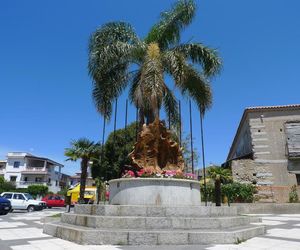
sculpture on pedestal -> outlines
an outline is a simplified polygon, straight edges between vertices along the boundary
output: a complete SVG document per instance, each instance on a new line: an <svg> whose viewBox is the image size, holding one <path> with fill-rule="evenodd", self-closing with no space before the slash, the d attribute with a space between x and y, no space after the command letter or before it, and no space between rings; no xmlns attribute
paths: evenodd
<svg viewBox="0 0 300 250"><path fill-rule="evenodd" d="M172 139L170 131L166 128L163 122L156 118L155 121L147 126L148 125L144 124L138 136L137 141L132 152L128 155L132 161L132 165L134 168L139 170L142 169L146 172L151 174L162 173L163 170L175 170L181 173L184 169L184 161L181 149L177 142Z"/></svg>

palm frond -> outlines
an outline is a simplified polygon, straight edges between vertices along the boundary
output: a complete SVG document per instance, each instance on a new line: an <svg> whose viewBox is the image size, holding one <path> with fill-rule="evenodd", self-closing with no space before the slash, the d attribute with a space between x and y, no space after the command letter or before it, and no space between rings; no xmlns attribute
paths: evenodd
<svg viewBox="0 0 300 250"><path fill-rule="evenodd" d="M112 23L109 23L103 26L91 35L89 46L89 63L88 65L89 73L93 80L94 85L93 94L95 104L98 111L107 118L110 118L111 110L111 103L115 98L119 96L126 86L128 82L128 68L131 62L136 59L135 56L140 56L142 49L140 45L139 40L131 26L129 24L122 22L116 22Z"/></svg>
<svg viewBox="0 0 300 250"><path fill-rule="evenodd" d="M212 98L211 89L208 81L204 75L203 75L190 65L186 61L182 54L174 51L169 51L164 54L164 58L163 60L166 72L170 74L173 78L176 86L181 90L181 92L184 96L188 96L192 98L195 102L199 108L203 112L210 107L212 102Z"/></svg>
<svg viewBox="0 0 300 250"><path fill-rule="evenodd" d="M196 8L194 0L179 0L171 9L170 11L166 11L161 13L161 17L159 22L155 25L154 25L145 39L145 42L148 43L157 42L162 50L168 48L168 46L176 44L180 41L180 32L187 26L191 23L195 15L195 10Z"/></svg>
<svg viewBox="0 0 300 250"><path fill-rule="evenodd" d="M90 159L100 154L100 146L99 144L89 140L86 138L79 138L81 139L71 141L71 148L66 148L65 151L65 156L69 157L68 158L67 160L76 161L76 160L85 158L86 159Z"/></svg>
<svg viewBox="0 0 300 250"><path fill-rule="evenodd" d="M105 75L103 72L101 80L94 82L93 89L93 97L94 103L99 113L103 115L106 119L110 119L112 111L112 104L115 99L120 95L127 85L131 80L133 72L127 72L127 64L121 64L117 65L106 72Z"/></svg>
<svg viewBox="0 0 300 250"><path fill-rule="evenodd" d="M105 24L99 28L91 35L89 45L89 51L91 52L96 50L100 47L108 45L113 44L118 41L121 42L129 43L130 44L134 44L138 42L139 40L134 30L130 24L125 22L110 22Z"/></svg>
<svg viewBox="0 0 300 250"><path fill-rule="evenodd" d="M183 83L180 87L182 94L190 97L194 100L198 107L203 113L204 114L206 110L210 108L212 104L212 94L210 85L207 79L191 66L189 66L185 68L185 77Z"/></svg>
<svg viewBox="0 0 300 250"><path fill-rule="evenodd" d="M172 125L175 127L177 127L179 122L178 105L176 98L170 89L166 86L165 90L165 94L163 98L163 104L165 111L168 116L170 120Z"/></svg>
<svg viewBox="0 0 300 250"><path fill-rule="evenodd" d="M203 69L204 74L207 76L211 76L216 74L219 73L221 66L221 59L220 59L216 50L209 48L205 46L200 43L192 43L188 44L183 44L176 46L176 47L172 49L181 54L187 59L192 61L193 63L197 63L201 65Z"/></svg>

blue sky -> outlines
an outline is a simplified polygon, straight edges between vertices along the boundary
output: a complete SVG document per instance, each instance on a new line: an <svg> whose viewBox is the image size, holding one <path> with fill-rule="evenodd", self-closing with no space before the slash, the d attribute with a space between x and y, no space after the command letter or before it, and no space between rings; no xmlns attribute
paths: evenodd
<svg viewBox="0 0 300 250"><path fill-rule="evenodd" d="M4 158L7 151L25 151L34 154L48 157L65 164L64 172L73 173L79 169L79 163L64 162L65 158L63 154L64 148L68 146L70 140L85 136L93 140L99 140L102 136L102 118L96 113L91 96L91 81L87 73L87 48L89 35L99 26L107 22L117 20L127 21L133 25L142 38L157 20L160 12L168 8L173 1L165 0L142 1L138 0L103 0L99 1L59 0L46 1L32 0L23 0L0 1L0 94L0 158ZM222 73L212 81L214 97L213 107L207 114L204 120L207 163L222 163L226 157L244 108L249 106L289 104L299 103L300 82L299 69L300 20L299 16L300 2L296 0L244 0L197 0L198 9L196 18L192 25L183 32L182 41L197 41L218 49L223 61ZM194 107L193 114L194 135L196 148L200 151L199 113ZM188 108L186 99L183 106L184 131L188 134ZM125 94L119 99L119 114L124 114ZM124 127L124 115L119 115L117 127ZM129 121L134 121L134 111L132 107ZM112 131L113 125L112 121L107 128Z"/></svg>

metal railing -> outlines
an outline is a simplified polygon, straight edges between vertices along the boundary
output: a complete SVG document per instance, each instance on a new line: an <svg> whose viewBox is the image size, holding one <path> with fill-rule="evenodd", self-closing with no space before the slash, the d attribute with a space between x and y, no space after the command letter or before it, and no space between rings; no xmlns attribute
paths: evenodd
<svg viewBox="0 0 300 250"><path fill-rule="evenodd" d="M42 167L36 167L26 166L25 171L35 171L48 172L48 170L46 168Z"/></svg>
<svg viewBox="0 0 300 250"><path fill-rule="evenodd" d="M34 184L39 185L46 185L50 186L53 185L49 182L45 181L36 181L38 182L34 181L20 181L15 183L18 185L26 186L31 185L36 185Z"/></svg>

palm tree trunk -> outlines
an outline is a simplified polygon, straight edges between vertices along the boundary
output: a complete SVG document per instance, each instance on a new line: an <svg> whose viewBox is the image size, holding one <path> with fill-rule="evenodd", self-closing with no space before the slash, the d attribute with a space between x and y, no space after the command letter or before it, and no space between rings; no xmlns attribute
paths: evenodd
<svg viewBox="0 0 300 250"><path fill-rule="evenodd" d="M215 192L216 206L221 206L221 181L220 179L216 179L215 182Z"/></svg>
<svg viewBox="0 0 300 250"><path fill-rule="evenodd" d="M81 171L80 188L80 192L79 201L77 201L81 204L83 204L85 202L84 199L85 188L86 184L87 172L88 163L88 159L84 158L83 160L82 158L81 165Z"/></svg>
<svg viewBox="0 0 300 250"><path fill-rule="evenodd" d="M148 111L150 112L148 114L147 112L146 119L146 124L149 125L149 124L154 122L156 118L159 119L160 119L159 116L159 110L156 106L155 110Z"/></svg>

